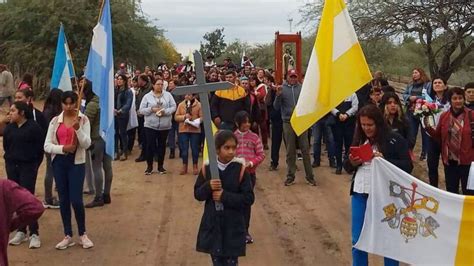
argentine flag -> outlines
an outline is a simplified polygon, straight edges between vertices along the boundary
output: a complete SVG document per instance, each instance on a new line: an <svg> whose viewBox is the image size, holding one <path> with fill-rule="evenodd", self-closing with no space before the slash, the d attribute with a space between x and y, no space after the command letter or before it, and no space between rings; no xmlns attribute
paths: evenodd
<svg viewBox="0 0 474 266"><path fill-rule="evenodd" d="M110 5L110 0L105 1L99 22L93 30L93 36L89 54L85 73L85 77L92 82L93 92L99 97L100 103L100 133L106 144L106 153L113 157L114 153L114 103L114 84L113 61L112 32Z"/></svg>
<svg viewBox="0 0 474 266"><path fill-rule="evenodd" d="M53 72L51 80L51 89L60 89L63 91L71 91L72 87L71 78L75 77L74 69L70 52L65 34L63 25L61 24L59 33L58 37L56 53L54 63Z"/></svg>

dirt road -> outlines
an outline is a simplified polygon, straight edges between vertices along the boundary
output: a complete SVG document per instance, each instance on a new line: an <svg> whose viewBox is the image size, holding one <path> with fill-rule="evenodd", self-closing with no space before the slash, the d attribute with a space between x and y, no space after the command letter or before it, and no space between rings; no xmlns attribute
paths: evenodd
<svg viewBox="0 0 474 266"><path fill-rule="evenodd" d="M197 231L204 205L193 199L194 175L179 176L180 159L166 160L165 165L169 172L165 175L154 174L150 176L144 176L145 164L133 162L139 150L134 150L133 154L127 162L114 162L114 176L112 196L112 204L101 208L86 209L86 221L88 234L95 244L94 249L84 250L78 246L60 252L54 249L55 244L63 237L59 210L47 210L39 221L42 246L39 250L29 250L27 244L8 248L11 265L211 265L208 255L196 252L195 247ZM252 209L251 232L255 240L254 244L248 245L246 257L240 258L241 265L349 265L351 261L350 226L350 200L349 196L350 176L345 174L340 176L334 175L324 159L321 167L314 169L318 186L313 188L304 182L304 170L297 172L296 184L290 187L283 186L285 174L284 149L281 149L280 168L277 172L266 171L270 160L266 159L259 169L256 190L256 201ZM44 162L37 183L37 197L43 198ZM3 160L0 161L0 174L5 177ZM381 258L370 258L378 265ZM85 202L89 202L92 196L85 196ZM303 169L301 160L297 165Z"/></svg>

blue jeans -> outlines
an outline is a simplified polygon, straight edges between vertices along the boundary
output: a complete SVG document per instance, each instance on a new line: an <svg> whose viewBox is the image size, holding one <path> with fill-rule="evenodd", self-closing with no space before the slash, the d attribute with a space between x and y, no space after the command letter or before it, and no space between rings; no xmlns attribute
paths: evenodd
<svg viewBox="0 0 474 266"><path fill-rule="evenodd" d="M414 116L411 111L407 111L406 115L409 122L410 128L410 134L411 134L409 139L413 140L413 142L412 147L408 147L413 150L414 146L415 146L418 132L421 123L420 119ZM426 132L424 128L421 128L422 140L422 153L426 154L428 149L429 143L429 137Z"/></svg>
<svg viewBox="0 0 474 266"><path fill-rule="evenodd" d="M323 135L326 142L327 147L328 151L328 157L330 161L334 160L335 152L335 148L334 139L331 127L327 126L323 118L314 124L312 128L313 140L313 158L314 162L320 162L321 152L321 147Z"/></svg>
<svg viewBox="0 0 474 266"><path fill-rule="evenodd" d="M120 155L121 154L125 154L128 150L128 140L127 127L129 119L128 113L121 116L116 116L115 119L115 152ZM119 140L120 142L120 148L119 145Z"/></svg>
<svg viewBox="0 0 474 266"><path fill-rule="evenodd" d="M172 126L168 134L168 147L169 147L171 152L173 152L175 150L176 146L176 136L178 133L178 140L179 142L179 138L178 127L179 125L173 118L172 122Z"/></svg>
<svg viewBox="0 0 474 266"><path fill-rule="evenodd" d="M201 136L200 133L191 133L183 132L178 134L180 153L181 159L182 157L183 164L187 164L188 162L188 156L189 146L191 146L191 151L193 164L197 164L200 150L200 140Z"/></svg>
<svg viewBox="0 0 474 266"><path fill-rule="evenodd" d="M353 137L355 129L355 119L350 118L344 122L337 121L333 128L333 133L335 144L335 153L337 168L342 168L342 164L343 160L342 155L342 149L344 145L344 158L347 158L349 151L351 144L352 146Z"/></svg>
<svg viewBox="0 0 474 266"><path fill-rule="evenodd" d="M71 221L71 204L73 208L78 228L79 236L83 236L86 231L85 224L85 213L83 201L83 189L85 174L85 164L74 164L74 154L62 155L57 154L53 160L52 165L53 168L55 181L57 186L60 204L60 211L64 229L64 234L73 237Z"/></svg>
<svg viewBox="0 0 474 266"><path fill-rule="evenodd" d="M354 192L351 198L352 214L352 245L355 245L359 239L363 225L367 203L368 196L365 194L360 194ZM364 251L359 250L353 247L352 250L353 266L363 266L368 265L368 253ZM389 258L384 258L384 265L389 266L398 266L399 262Z"/></svg>

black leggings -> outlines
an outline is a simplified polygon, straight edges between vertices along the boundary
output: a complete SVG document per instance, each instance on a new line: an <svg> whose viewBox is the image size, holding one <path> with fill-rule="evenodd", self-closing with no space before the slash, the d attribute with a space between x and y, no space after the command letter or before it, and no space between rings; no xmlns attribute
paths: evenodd
<svg viewBox="0 0 474 266"><path fill-rule="evenodd" d="M38 170L39 166L38 162L21 162L5 161L5 166L8 179L14 181L20 186L26 189L34 195ZM31 236L33 234L39 235L38 233L39 225L37 220L29 224L28 227ZM18 231L25 233L27 233L27 228L26 226L20 227Z"/></svg>
<svg viewBox="0 0 474 266"><path fill-rule="evenodd" d="M251 216L251 205L249 205L244 207L244 218L245 218L247 234L249 233L249 228ZM252 186L252 190L254 190L256 182L256 174L254 173L250 174L249 173L251 180Z"/></svg>
<svg viewBox="0 0 474 266"><path fill-rule="evenodd" d="M156 130L149 128L145 128L146 144L146 155L147 165L152 168L154 156L157 155L158 159L158 167L163 167L164 163L164 159L166 150L166 141L168 136L169 130Z"/></svg>

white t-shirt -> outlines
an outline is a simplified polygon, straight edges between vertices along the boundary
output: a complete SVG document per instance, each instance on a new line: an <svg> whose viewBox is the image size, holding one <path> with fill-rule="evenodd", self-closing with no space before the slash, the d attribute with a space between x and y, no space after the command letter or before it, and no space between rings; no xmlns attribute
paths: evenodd
<svg viewBox="0 0 474 266"><path fill-rule="evenodd" d="M364 194L368 194L370 191L371 180L372 176L371 175L372 161L368 161L370 162L365 162L361 165L359 167L356 173L354 180L354 184L353 191L357 193ZM375 153L377 151L377 147L373 144L372 148ZM365 142L368 143L368 141Z"/></svg>

